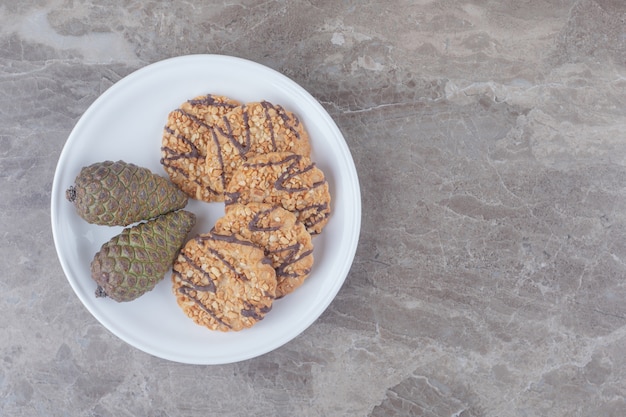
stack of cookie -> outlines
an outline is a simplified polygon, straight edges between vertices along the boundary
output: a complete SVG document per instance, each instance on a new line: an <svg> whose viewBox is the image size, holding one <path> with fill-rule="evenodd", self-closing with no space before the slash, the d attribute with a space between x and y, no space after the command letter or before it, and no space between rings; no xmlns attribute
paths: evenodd
<svg viewBox="0 0 626 417"><path fill-rule="evenodd" d="M192 198L208 202L225 202L225 215L218 220L210 232L196 236L183 247L173 266L173 289L179 305L196 323L214 330L229 331L251 327L269 312L275 299L286 296L300 286L308 276L313 264L312 236L320 234L330 216L330 197L328 185L323 172L311 161L309 136L296 115L281 106L264 101L243 104L224 96L207 95L189 100L170 113L163 133L161 162L173 182Z"/></svg>

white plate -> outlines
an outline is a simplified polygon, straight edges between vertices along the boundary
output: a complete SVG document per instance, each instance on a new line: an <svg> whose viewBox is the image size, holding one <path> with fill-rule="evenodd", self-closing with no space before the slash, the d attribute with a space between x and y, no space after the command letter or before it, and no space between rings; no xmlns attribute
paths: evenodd
<svg viewBox="0 0 626 417"><path fill-rule="evenodd" d="M82 116L69 136L59 159L52 188L51 217L54 240L60 262L71 286L84 305L99 322L121 339L146 353L177 362L197 364L223 364L249 359L271 351L295 338L319 317L337 294L351 267L359 237L361 217L361 202L357 173L349 150L339 129L321 105L299 85L274 70L253 62L233 57L213 55L191 55L166 60L145 67L120 80L97 99ZM162 130L169 112L186 100L207 93L229 96L243 102L267 100L281 105L297 114L309 132L312 144L312 158L328 178L332 200L332 215L323 232L314 238L314 265L310 277L293 293L275 302L272 310L259 324L240 332L220 333L195 325L179 308L171 289L170 273L152 291L131 302L119 303L94 296L95 284L90 277L90 261L103 244L123 228L90 225L77 216L72 204L65 200L65 192L83 166L105 160L123 160L149 168L157 174L167 176L159 163ZM223 214L223 204L210 204L192 200L186 208L196 213L197 221L193 234L209 231L217 218Z"/></svg>

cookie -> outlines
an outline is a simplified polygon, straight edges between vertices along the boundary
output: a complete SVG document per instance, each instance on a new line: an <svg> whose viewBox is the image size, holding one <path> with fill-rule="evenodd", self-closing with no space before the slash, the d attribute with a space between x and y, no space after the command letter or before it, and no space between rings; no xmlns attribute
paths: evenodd
<svg viewBox="0 0 626 417"><path fill-rule="evenodd" d="M274 268L262 249L252 243L233 236L227 236L207 233L190 240L181 250L172 267L172 275L173 291L180 307L194 322L213 330L228 331L238 331L252 326L263 318L271 310L275 295L277 282Z"/></svg>
<svg viewBox="0 0 626 417"><path fill-rule="evenodd" d="M308 157L288 152L273 152L254 156L243 163L233 176L227 187L225 201L227 206L236 203L246 204L252 202L260 202L280 206L296 215L297 219L304 224L308 232L314 235L320 233L328 221L331 212L329 187L323 172Z"/></svg>
<svg viewBox="0 0 626 417"><path fill-rule="evenodd" d="M265 101L248 103L234 108L216 123L224 134L234 141L242 145L242 154L250 152L257 153L264 153L282 151L287 151L306 156L310 156L310 146L308 134L303 125L295 114L286 110L281 106Z"/></svg>
<svg viewBox="0 0 626 417"><path fill-rule="evenodd" d="M308 156L310 155L310 144L308 135L303 125L293 113L287 111L281 106L265 101L241 105L231 110L215 123L216 138L207 143L207 152L206 165L208 170L212 172L221 172L223 176L222 184L229 184L233 171L236 171L243 162L257 154L281 151L287 151Z"/></svg>
<svg viewBox="0 0 626 417"><path fill-rule="evenodd" d="M181 108L171 112L163 136L162 161L171 179L193 198L209 202L216 201L223 201L225 187L235 170L250 156L255 154L279 151L288 151L309 156L310 146L308 134L297 116L280 106L264 101L238 105L235 101L219 96L204 96L184 103Z"/></svg>
<svg viewBox="0 0 626 417"><path fill-rule="evenodd" d="M239 106L241 103L228 97L224 96L208 94L203 96L196 97L183 103L179 109L192 114L200 119L205 123L209 125L212 125L221 119L223 115L228 113Z"/></svg>
<svg viewBox="0 0 626 417"><path fill-rule="evenodd" d="M313 264L313 246L311 236L302 223L297 220L296 215L280 207L262 203L250 203L246 205L240 204L233 204L228 207L224 216L218 219L214 227L214 232L218 234L233 235L241 239L248 240L262 248L267 256L271 261L276 273L277 283L276 298L281 298L290 293L300 286L309 275Z"/></svg>
<svg viewBox="0 0 626 417"><path fill-rule="evenodd" d="M223 201L224 180L221 171L216 171L206 166L207 154L207 145L218 139L213 125L226 114L236 108L240 103L224 96L208 95L188 100L177 109L170 112L162 134L161 163L173 183L178 185L189 197L205 201Z"/></svg>

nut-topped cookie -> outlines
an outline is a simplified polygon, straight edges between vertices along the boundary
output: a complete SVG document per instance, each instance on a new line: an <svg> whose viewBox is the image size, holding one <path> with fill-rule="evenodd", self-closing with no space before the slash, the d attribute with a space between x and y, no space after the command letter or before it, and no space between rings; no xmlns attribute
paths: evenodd
<svg viewBox="0 0 626 417"><path fill-rule="evenodd" d="M228 236L208 233L196 237L188 242L181 250L174 263L172 277L173 291L182 310L196 323L213 330L228 331L238 331L252 326L263 318L271 309L275 297L277 281L275 271L263 250L256 245L233 235Z"/></svg>
<svg viewBox="0 0 626 417"><path fill-rule="evenodd" d="M211 172L222 172L224 185L228 184L234 171L238 169L243 162L257 154L287 151L306 156L310 156L310 147L309 136L303 125L295 114L286 110L282 106L273 104L267 101L261 101L244 104L236 107L215 122L215 139L207 143L207 150L206 167Z"/></svg>
<svg viewBox="0 0 626 417"><path fill-rule="evenodd" d="M303 125L295 114L286 110L281 106L265 101L242 104L222 96L206 95L183 103L180 108L171 112L164 130L162 142L162 163L174 183L178 184L190 197L209 202L223 201L225 188L232 174L248 157L261 153L287 151L308 156L310 152L309 137Z"/></svg>
<svg viewBox="0 0 626 417"><path fill-rule="evenodd" d="M323 172L313 163L309 157L288 152L274 152L254 156L245 161L234 174L227 187L225 201L227 206L236 203L246 204L252 202L260 202L280 206L294 213L299 221L303 223L310 234L319 234L328 221L331 212L329 187Z"/></svg>
<svg viewBox="0 0 626 417"><path fill-rule="evenodd" d="M234 235L241 239L248 240L262 248L271 261L276 273L277 283L276 298L280 298L292 292L301 285L309 275L313 264L313 246L311 236L302 223L298 221L294 213L288 211L281 207L263 203L250 203L245 205L241 204L233 204L227 207L225 215L217 221L214 227L214 232L218 234Z"/></svg>
<svg viewBox="0 0 626 417"><path fill-rule="evenodd" d="M161 151L161 163L173 183L177 185L189 196L196 199L206 201L223 201L224 179L221 171L206 166L208 144L217 140L217 134L214 128L215 123L226 114L236 108L240 103L227 97L214 95L205 95L186 101L177 109L170 112L163 131Z"/></svg>
<svg viewBox="0 0 626 417"><path fill-rule="evenodd" d="M217 121L216 124L223 134L242 145L242 154L250 152L259 153L264 153L282 151L287 151L306 156L310 156L310 146L308 134L303 125L295 114L286 110L282 106L265 101L242 104L234 108Z"/></svg>

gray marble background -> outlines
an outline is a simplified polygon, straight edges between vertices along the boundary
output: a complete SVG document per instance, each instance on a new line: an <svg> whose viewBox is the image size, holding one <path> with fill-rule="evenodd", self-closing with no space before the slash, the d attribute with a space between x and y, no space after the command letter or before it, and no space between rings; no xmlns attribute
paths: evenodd
<svg viewBox="0 0 626 417"><path fill-rule="evenodd" d="M5 416L454 416L626 416L626 3L621 0L384 0L204 1L128 0L0 0L0 216L2 277L0 281L0 415ZM363 215L361 239L352 270L333 304L308 330L286 345L257 359L221 366L187 366L152 357L118 340L89 314L70 288L57 259L50 226L51 185L58 156L74 124L93 101L121 77L160 59L194 53L216 53L243 57L274 68L297 81L321 102L342 130L355 160L362 187Z"/></svg>

